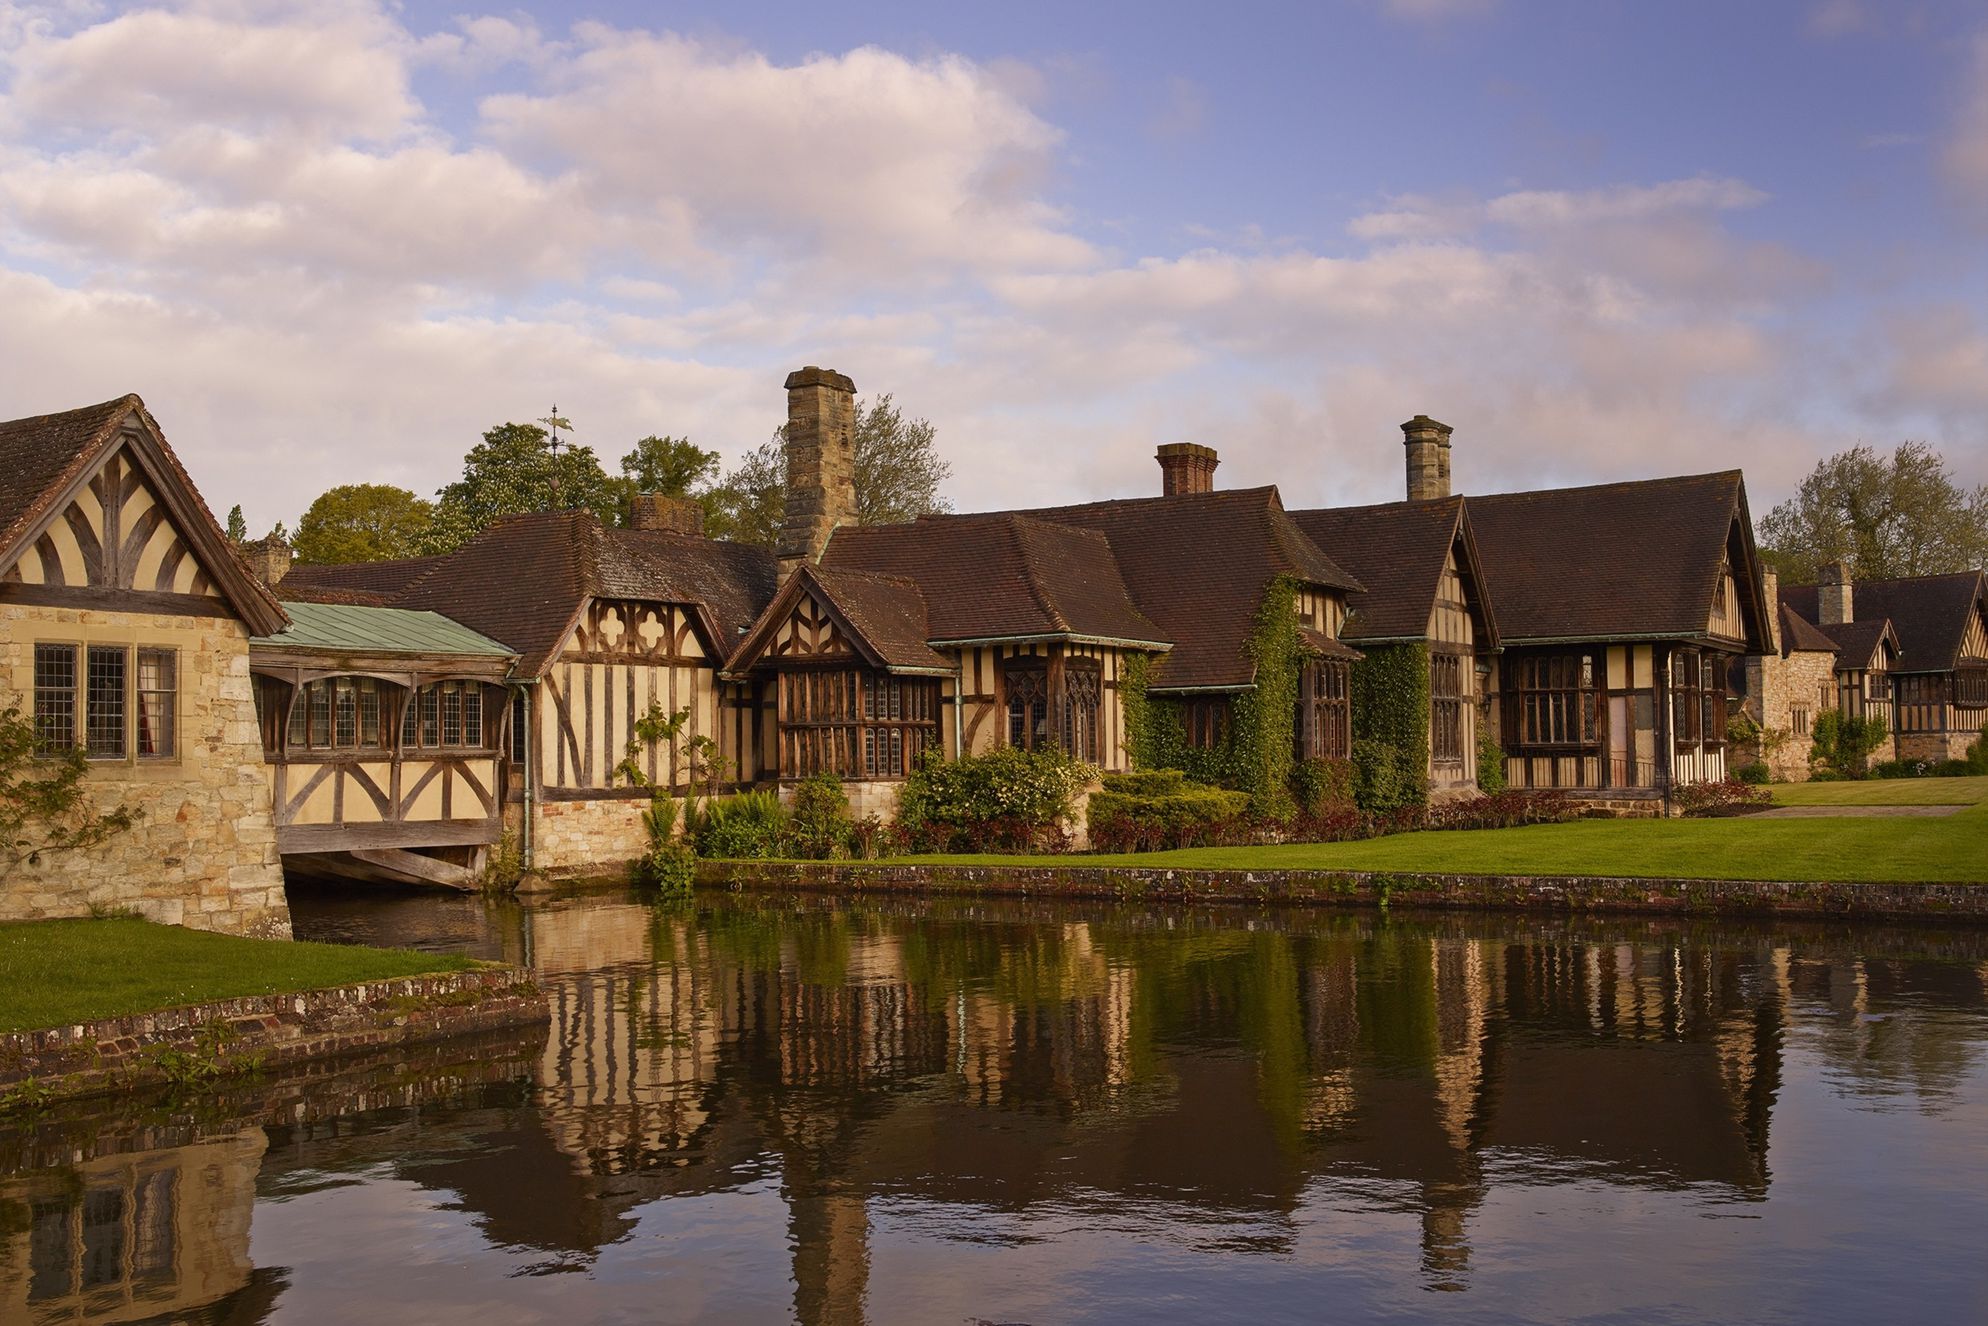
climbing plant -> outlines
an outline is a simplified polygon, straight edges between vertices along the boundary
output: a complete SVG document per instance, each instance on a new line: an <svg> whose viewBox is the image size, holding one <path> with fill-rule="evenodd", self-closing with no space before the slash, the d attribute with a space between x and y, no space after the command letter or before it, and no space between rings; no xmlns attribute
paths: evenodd
<svg viewBox="0 0 1988 1326"><path fill-rule="evenodd" d="M1376 811L1426 803L1428 792L1426 769L1429 749L1430 671L1427 649L1419 644L1364 646L1365 657L1352 666L1353 759L1356 773L1356 797L1363 810Z"/></svg>
<svg viewBox="0 0 1988 1326"><path fill-rule="evenodd" d="M647 711L634 719L632 736L626 744L623 757L611 772L626 779L631 786L650 786L652 781L642 767L642 755L663 742L671 746L665 787L675 783L677 756L675 743L689 719L691 711L687 706L672 713L653 701Z"/></svg>

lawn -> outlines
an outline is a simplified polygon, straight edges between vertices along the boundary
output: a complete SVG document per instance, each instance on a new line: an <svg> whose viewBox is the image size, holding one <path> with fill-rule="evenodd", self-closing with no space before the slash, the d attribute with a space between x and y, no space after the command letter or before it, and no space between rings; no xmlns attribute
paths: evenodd
<svg viewBox="0 0 1988 1326"><path fill-rule="evenodd" d="M1988 776L1972 777L1874 779L1855 781L1797 783L1776 785L1770 788L1778 805L1974 805L1988 799Z"/></svg>
<svg viewBox="0 0 1988 1326"><path fill-rule="evenodd" d="M1310 869L1429 873L1528 874L1797 881L1902 882L1988 882L1988 805L1978 805L1952 816L1936 818L1878 818L1591 820L1499 830L1420 832L1355 842L1196 849L1126 855L1028 858L990 856L909 858L906 863L1043 864L1231 869Z"/></svg>
<svg viewBox="0 0 1988 1326"><path fill-rule="evenodd" d="M100 920L56 920L0 924L0 1032L50 1027L230 997L305 991L365 980L460 970L478 965L472 960L452 955L310 943L247 939L123 918Z"/></svg>

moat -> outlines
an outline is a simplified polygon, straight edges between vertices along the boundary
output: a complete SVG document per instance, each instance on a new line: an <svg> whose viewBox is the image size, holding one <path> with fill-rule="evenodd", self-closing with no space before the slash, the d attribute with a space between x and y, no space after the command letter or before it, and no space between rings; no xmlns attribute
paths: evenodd
<svg viewBox="0 0 1988 1326"><path fill-rule="evenodd" d="M703 894L677 906L600 893L532 906L411 893L292 888L297 936L472 952L530 967L551 999L553 1024L277 1078L80 1105L0 1128L0 1321L646 1323L651 1321L989 1323L1420 1320L1625 1322L1983 1320L1988 1308L1979 1232L1988 1225L1988 931L1280 910Z"/></svg>

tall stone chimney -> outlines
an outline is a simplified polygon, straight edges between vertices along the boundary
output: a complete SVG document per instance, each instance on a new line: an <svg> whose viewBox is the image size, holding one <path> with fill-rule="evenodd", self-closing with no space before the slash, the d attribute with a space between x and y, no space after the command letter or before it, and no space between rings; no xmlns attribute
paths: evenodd
<svg viewBox="0 0 1988 1326"><path fill-rule="evenodd" d="M1420 414L1402 425L1406 452L1407 497L1410 502L1444 498L1451 496L1451 476L1450 455L1452 428Z"/></svg>
<svg viewBox="0 0 1988 1326"><path fill-rule="evenodd" d="M1854 589L1852 577L1847 563L1840 559L1823 565L1819 572L1818 603L1819 624L1825 626L1845 624L1854 621Z"/></svg>
<svg viewBox="0 0 1988 1326"><path fill-rule="evenodd" d="M704 531L704 509L694 498L668 496L663 494L642 492L633 495L631 513L632 529L662 531L702 538Z"/></svg>
<svg viewBox="0 0 1988 1326"><path fill-rule="evenodd" d="M1763 566L1761 571L1763 595L1767 612L1767 627L1770 640L1770 653L1780 654L1782 648L1782 635L1778 586L1778 573L1770 567Z"/></svg>
<svg viewBox="0 0 1988 1326"><path fill-rule="evenodd" d="M1163 495L1205 493L1213 491L1213 474L1219 463L1216 449L1193 443L1162 444L1157 450L1156 458L1163 472Z"/></svg>
<svg viewBox="0 0 1988 1326"><path fill-rule="evenodd" d="M858 520L854 481L854 384L847 376L810 365L787 376L788 418L784 447L787 471L785 517L776 548L784 572L803 561L818 562L835 527Z"/></svg>
<svg viewBox="0 0 1988 1326"><path fill-rule="evenodd" d="M252 541L241 545L241 554L246 561L252 574L266 586L275 589L287 574L293 564L293 550L290 544L276 535L272 534L260 540Z"/></svg>

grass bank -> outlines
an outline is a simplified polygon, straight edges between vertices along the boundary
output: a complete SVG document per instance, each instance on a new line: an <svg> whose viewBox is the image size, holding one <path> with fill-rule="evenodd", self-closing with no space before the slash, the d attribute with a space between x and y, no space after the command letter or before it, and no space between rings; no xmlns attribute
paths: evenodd
<svg viewBox="0 0 1988 1326"><path fill-rule="evenodd" d="M1411 873L1586 876L1811 882L1988 883L1988 805L1978 804L1953 816L1917 819L1857 817L1768 820L1755 819L1593 820L1495 830L1420 832L1356 842L1189 849L1148 853L1054 857L944 856L905 858L897 864L1051 865L1124 866L1249 870L1345 870Z"/></svg>
<svg viewBox="0 0 1988 1326"><path fill-rule="evenodd" d="M57 920L0 924L0 1032L48 1028L220 999L315 990L360 981L465 970L479 964L462 956L312 943L247 939L121 918L101 920Z"/></svg>
<svg viewBox="0 0 1988 1326"><path fill-rule="evenodd" d="M1831 782L1814 782L1774 785L1770 789L1778 805L1797 805L1891 806L1898 805L1976 805L1988 799L1988 776L1974 777L1884 779Z"/></svg>

